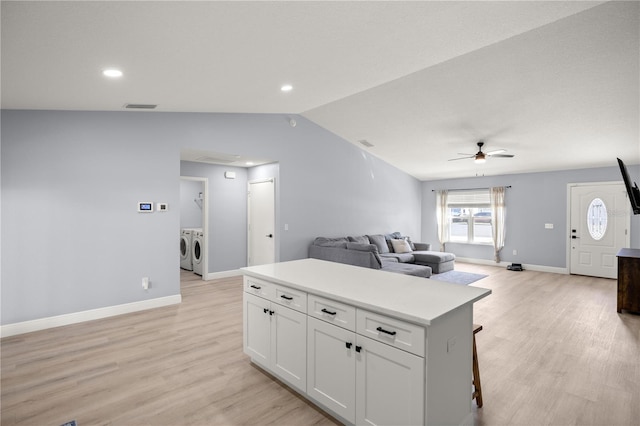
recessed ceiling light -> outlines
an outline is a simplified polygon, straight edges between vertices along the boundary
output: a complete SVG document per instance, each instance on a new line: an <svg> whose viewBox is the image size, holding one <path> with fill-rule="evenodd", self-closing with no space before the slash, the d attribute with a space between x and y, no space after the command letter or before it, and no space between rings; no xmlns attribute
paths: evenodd
<svg viewBox="0 0 640 426"><path fill-rule="evenodd" d="M107 77L116 78L121 77L123 74L121 70L115 69L106 69L103 71L103 75Z"/></svg>
<svg viewBox="0 0 640 426"><path fill-rule="evenodd" d="M245 163L247 166L251 166L254 165L254 162L250 161L248 161Z"/></svg>
<svg viewBox="0 0 640 426"><path fill-rule="evenodd" d="M293 88L293 86L289 84L286 84L281 87L281 91L286 92L288 92L292 90Z"/></svg>

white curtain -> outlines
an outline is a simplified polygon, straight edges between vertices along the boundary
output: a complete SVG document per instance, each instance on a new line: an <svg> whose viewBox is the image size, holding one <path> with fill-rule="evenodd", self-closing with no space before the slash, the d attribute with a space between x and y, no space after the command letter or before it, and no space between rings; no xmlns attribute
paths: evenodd
<svg viewBox="0 0 640 426"><path fill-rule="evenodd" d="M500 263L500 250L504 247L505 237L505 218L506 214L505 199L505 187L492 187L490 190L490 201L492 212L492 236L496 263Z"/></svg>
<svg viewBox="0 0 640 426"><path fill-rule="evenodd" d="M436 205L437 209L436 214L438 230L438 236L440 243L440 251L443 252L445 251L445 243L448 242L449 232L449 221L447 204L448 192L447 190L436 191Z"/></svg>

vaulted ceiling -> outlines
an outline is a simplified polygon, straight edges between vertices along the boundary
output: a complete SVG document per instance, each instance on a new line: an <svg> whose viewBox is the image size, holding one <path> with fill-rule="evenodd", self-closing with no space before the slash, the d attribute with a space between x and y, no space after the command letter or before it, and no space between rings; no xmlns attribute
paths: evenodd
<svg viewBox="0 0 640 426"><path fill-rule="evenodd" d="M640 3L634 1L590 2L574 1L423 1L355 2L311 1L293 2L89 1L2 1L2 108L115 111L129 103L158 105L154 111L229 112L300 114L421 180L606 166L615 166L616 155L630 164L640 164ZM485 141L485 151L504 149L515 158L489 158L485 164L477 165L471 159L447 161L477 151L477 141ZM101 71L115 66L125 74L119 79L105 79ZM290 83L294 89L285 93L279 88Z"/></svg>

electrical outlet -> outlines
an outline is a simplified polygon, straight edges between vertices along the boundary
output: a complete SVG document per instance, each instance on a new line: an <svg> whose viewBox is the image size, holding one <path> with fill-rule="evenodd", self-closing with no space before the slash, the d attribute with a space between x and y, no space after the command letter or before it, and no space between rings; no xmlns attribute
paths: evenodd
<svg viewBox="0 0 640 426"><path fill-rule="evenodd" d="M516 256L517 255L517 251L515 248L513 251L513 255Z"/></svg>
<svg viewBox="0 0 640 426"><path fill-rule="evenodd" d="M142 280L142 285L143 289L148 290L150 284L149 277L143 277Z"/></svg>

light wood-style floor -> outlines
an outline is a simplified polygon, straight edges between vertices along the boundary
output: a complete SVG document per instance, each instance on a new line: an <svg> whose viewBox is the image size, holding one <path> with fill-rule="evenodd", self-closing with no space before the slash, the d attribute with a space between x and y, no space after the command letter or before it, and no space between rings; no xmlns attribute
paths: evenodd
<svg viewBox="0 0 640 426"><path fill-rule="evenodd" d="M291 425L335 425L335 421L251 363L242 352L241 278L232 278L204 282L192 273L182 272L183 304L1 339L1 425L60 425L75 418L79 425L232 425L266 424ZM476 425L640 425L640 315L616 313L616 282L611 280L535 272L511 272L501 268L457 263L456 269L490 275L474 285L493 289L493 294L475 304L474 320L485 327L477 336L484 401L484 408L473 407Z"/></svg>

